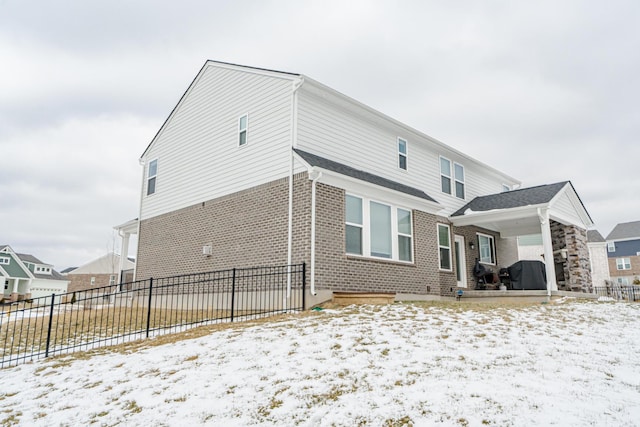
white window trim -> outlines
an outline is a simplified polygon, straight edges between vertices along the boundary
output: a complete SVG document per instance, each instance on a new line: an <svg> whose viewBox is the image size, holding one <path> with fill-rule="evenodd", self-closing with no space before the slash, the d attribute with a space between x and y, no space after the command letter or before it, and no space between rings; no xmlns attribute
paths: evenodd
<svg viewBox="0 0 640 427"><path fill-rule="evenodd" d="M466 200L466 173L465 168L462 164L455 162L453 162L453 166L452 171L453 178L452 183L453 181L452 190L452 195L457 198L461 200ZM460 180L456 178L455 169L456 166L460 166L462 168L463 174L463 180ZM461 183L463 187L463 189L464 197L460 197L457 195L456 184L457 183Z"/></svg>
<svg viewBox="0 0 640 427"><path fill-rule="evenodd" d="M356 223L347 221L345 216L345 224L349 226L356 227L361 230L361 235L362 239L361 243L362 247L362 254L350 253L346 251L346 225L345 227L345 251L348 255L359 256L363 256L365 251L364 242L365 237L364 224L364 201L362 197L351 194L345 194L345 214L346 216L346 196L349 196L360 199L362 206L362 223Z"/></svg>
<svg viewBox="0 0 640 427"><path fill-rule="evenodd" d="M616 264L617 270L623 271L624 270L631 270L631 263L630 258L626 258L622 257L620 258L616 258ZM625 260L629 262L627 264ZM628 265L628 268L625 267Z"/></svg>
<svg viewBox="0 0 640 427"><path fill-rule="evenodd" d="M615 252L615 242L607 242L607 248L608 252Z"/></svg>
<svg viewBox="0 0 640 427"><path fill-rule="evenodd" d="M443 156L439 156L438 166L440 173L440 191L445 194L453 195L454 191L454 187L455 185L453 177L451 175L453 175L453 162L449 159ZM450 191L449 193L442 191L442 177L448 178L450 182ZM442 169L442 161L443 159L449 162L450 175L445 175Z"/></svg>
<svg viewBox="0 0 640 427"><path fill-rule="evenodd" d="M408 171L408 142L405 138L397 137L397 150L398 156L397 163L398 169L402 170L403 171ZM400 152L400 141L404 142L405 149L405 153ZM401 163L400 161L403 156L405 159L405 168L401 168Z"/></svg>
<svg viewBox="0 0 640 427"><path fill-rule="evenodd" d="M351 193L346 193L346 195L361 199L362 203L362 207L363 221L362 225L353 223L348 223L345 218L345 224L360 227L362 228L362 254L346 253L346 242L344 242L346 255L353 257L359 257L392 262L397 262L410 265L414 264L415 256L415 242L413 218L413 209L403 206L401 206ZM379 257L371 255L371 241L370 230L371 226L370 213L370 202L378 203L382 205L389 206L391 210L391 235L392 251L391 258ZM410 212L411 216L411 261L399 260L399 254L398 235L409 236L409 235L398 232L398 219L397 210L402 209Z"/></svg>
<svg viewBox="0 0 640 427"><path fill-rule="evenodd" d="M0 257L0 264L5 265L10 265L10 258L6 257Z"/></svg>
<svg viewBox="0 0 640 427"><path fill-rule="evenodd" d="M447 271L449 272L453 271L452 249L451 238L451 230L449 225L441 223L436 224L436 234L438 249L438 264L439 270L443 271ZM449 264L450 268L448 269L442 268L442 261L440 253L440 248L446 248L449 252ZM442 246L440 243L440 227L446 227L448 236L449 246Z"/></svg>
<svg viewBox="0 0 640 427"><path fill-rule="evenodd" d="M487 265L496 265L497 263L496 244L494 236L482 233L476 233L477 237L478 251L480 262ZM493 241L493 245L490 245L491 255L491 262L487 262L482 260L481 248L480 241L480 236L488 238Z"/></svg>
<svg viewBox="0 0 640 427"><path fill-rule="evenodd" d="M151 196L157 193L157 186L158 182L157 178L158 174L158 163L159 163L157 158L154 158L149 161L147 165L146 182L146 190L145 192L146 196ZM149 193L149 183L152 178L155 178L154 190L153 193ZM156 162L156 170L154 175L152 176L149 175L150 169L150 167L153 162Z"/></svg>
<svg viewBox="0 0 640 427"><path fill-rule="evenodd" d="M248 133L249 119L248 115L250 114L246 113L238 117L238 125L237 130L238 128L237 139L237 144L238 148L242 148L247 146L248 145L249 145ZM243 130L240 126L242 118L246 118L245 128ZM245 134L245 140L244 144L240 144L241 137L240 137L243 131Z"/></svg>

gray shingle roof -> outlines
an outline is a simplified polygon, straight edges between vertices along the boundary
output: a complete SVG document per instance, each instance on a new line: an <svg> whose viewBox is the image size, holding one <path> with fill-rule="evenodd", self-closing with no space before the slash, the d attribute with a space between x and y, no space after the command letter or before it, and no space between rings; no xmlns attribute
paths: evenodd
<svg viewBox="0 0 640 427"><path fill-rule="evenodd" d="M600 234L598 230L588 230L587 233L587 238L588 242L605 242L605 241L604 237Z"/></svg>
<svg viewBox="0 0 640 427"><path fill-rule="evenodd" d="M515 190L491 195L477 197L472 200L453 214L451 216L461 216L469 209L473 211L486 211L498 209L506 209L548 203L569 181L562 182Z"/></svg>
<svg viewBox="0 0 640 427"><path fill-rule="evenodd" d="M617 224L607 237L606 240L611 241L611 240L630 239L636 238L640 239L640 221L635 221L631 222Z"/></svg>
<svg viewBox="0 0 640 427"><path fill-rule="evenodd" d="M312 166L314 166L354 178L393 190L407 194L437 203L437 201L421 190L363 171L351 167L307 152L297 149L292 150Z"/></svg>
<svg viewBox="0 0 640 427"><path fill-rule="evenodd" d="M24 262L28 262L36 264L47 264L45 263L44 263L40 260L32 255L28 254L23 254L17 253L19 254L15 254Z"/></svg>

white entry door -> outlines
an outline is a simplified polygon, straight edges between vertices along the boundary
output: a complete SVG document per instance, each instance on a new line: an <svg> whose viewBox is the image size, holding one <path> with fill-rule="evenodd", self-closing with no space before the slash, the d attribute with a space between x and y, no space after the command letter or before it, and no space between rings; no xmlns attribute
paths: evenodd
<svg viewBox="0 0 640 427"><path fill-rule="evenodd" d="M459 235L454 235L455 255L455 267L457 283L457 287L467 288L466 260L465 247L465 241L464 237Z"/></svg>

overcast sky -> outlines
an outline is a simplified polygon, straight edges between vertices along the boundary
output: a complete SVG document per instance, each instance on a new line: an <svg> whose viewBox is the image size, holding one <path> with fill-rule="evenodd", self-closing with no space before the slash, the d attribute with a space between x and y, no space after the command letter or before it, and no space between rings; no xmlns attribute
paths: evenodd
<svg viewBox="0 0 640 427"><path fill-rule="evenodd" d="M137 160L203 64L208 59L305 74L521 180L525 186L571 180L600 232L606 237L616 223L640 220L640 1L602 1L260 1L52 1L0 0L0 242L53 264L58 270L85 263L118 246L112 227L138 216L142 169Z"/></svg>

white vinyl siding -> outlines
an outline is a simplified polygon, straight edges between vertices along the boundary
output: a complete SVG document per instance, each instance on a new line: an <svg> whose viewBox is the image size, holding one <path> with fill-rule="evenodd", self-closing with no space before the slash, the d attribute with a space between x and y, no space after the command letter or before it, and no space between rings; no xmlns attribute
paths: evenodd
<svg viewBox="0 0 640 427"><path fill-rule="evenodd" d="M439 157L443 153L453 163L464 165L464 199L470 200L477 196L498 193L503 183L518 184L508 180L506 176L453 150L421 133L399 125L391 120L385 120L355 103L348 102L331 92L314 87L309 87L306 82L298 91L297 126L297 148L326 158L424 191L442 205L444 215L450 214L464 205L466 200L457 197L441 197ZM397 141L398 135L402 135L403 140L410 141L410 158L411 167L405 171L399 167L399 153L397 144L390 144L389 141ZM456 185L452 176L452 189Z"/></svg>
<svg viewBox="0 0 640 427"><path fill-rule="evenodd" d="M438 247L439 253L439 268L442 270L451 271L452 269L451 241L450 226L443 224L437 224Z"/></svg>
<svg viewBox="0 0 640 427"><path fill-rule="evenodd" d="M226 195L288 176L290 155L292 108L292 81L288 78L282 78L210 65L203 70L145 154L146 159L160 158L162 188L152 197L142 199L141 219L145 219ZM239 117L250 112L248 143L242 150L237 150L239 139Z"/></svg>

